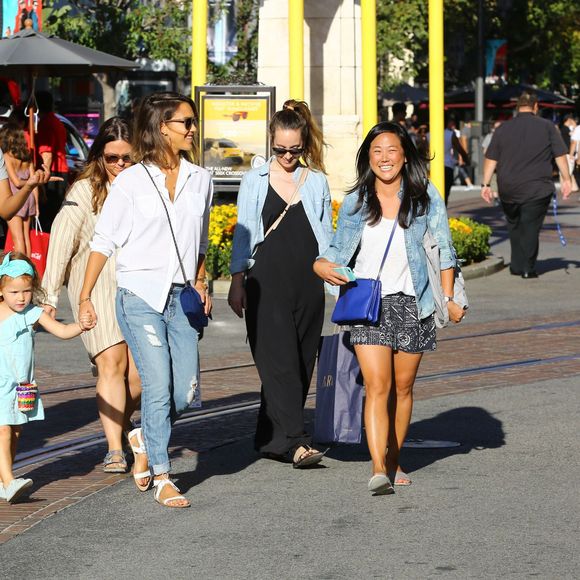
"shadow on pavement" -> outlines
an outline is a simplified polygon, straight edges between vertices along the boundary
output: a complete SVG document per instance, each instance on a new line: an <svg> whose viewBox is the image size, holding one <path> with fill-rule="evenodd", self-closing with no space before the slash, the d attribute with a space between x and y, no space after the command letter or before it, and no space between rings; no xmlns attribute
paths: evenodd
<svg viewBox="0 0 580 580"><path fill-rule="evenodd" d="M542 274L553 271L566 270L580 267L580 261L572 260L568 260L564 258L558 257L542 260L538 260L537 265L537 270L539 274Z"/></svg>
<svg viewBox="0 0 580 580"><path fill-rule="evenodd" d="M403 469L410 473L419 470L447 457L459 454L467 454L474 450L495 449L505 445L505 436L501 422L484 409L477 407L462 407L448 411L431 418L412 423L409 430L408 439L419 439L433 441L444 441L459 442L461 446L436 449L429 448L425 449L411 448L403 449L402 458ZM370 457L363 433L363 440L360 445L336 445L329 451L328 456L340 461L369 461Z"/></svg>

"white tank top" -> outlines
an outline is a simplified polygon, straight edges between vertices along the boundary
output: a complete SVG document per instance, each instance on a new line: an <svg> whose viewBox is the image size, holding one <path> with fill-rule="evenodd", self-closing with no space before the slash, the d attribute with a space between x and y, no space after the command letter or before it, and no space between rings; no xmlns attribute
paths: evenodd
<svg viewBox="0 0 580 580"><path fill-rule="evenodd" d="M386 259L381 276L382 290L382 296L401 292L410 296L416 296L409 268L404 236L404 230L397 224L389 252ZM381 218L380 222L373 226L365 225L361 241L361 247L356 259L354 271L357 278L376 278L393 225L394 220Z"/></svg>

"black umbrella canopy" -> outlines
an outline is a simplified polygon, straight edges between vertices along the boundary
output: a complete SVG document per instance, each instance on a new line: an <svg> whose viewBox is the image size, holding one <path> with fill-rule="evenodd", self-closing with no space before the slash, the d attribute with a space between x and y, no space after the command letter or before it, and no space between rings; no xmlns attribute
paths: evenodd
<svg viewBox="0 0 580 580"><path fill-rule="evenodd" d="M506 105L510 103L515 103L521 94L526 90L536 94L541 104L564 105L573 105L574 101L557 93L535 88L532 86L520 83L511 85L485 85L484 90L484 101L489 104L496 105ZM474 102L475 96L474 90L464 88L445 94L445 104L453 104Z"/></svg>
<svg viewBox="0 0 580 580"><path fill-rule="evenodd" d="M411 102L416 103L428 99L428 90L420 87L412 86L406 83L402 83L393 90L381 93L384 100L396 102Z"/></svg>
<svg viewBox="0 0 580 580"><path fill-rule="evenodd" d="M58 77L67 76L84 75L96 72L104 72L118 70L130 70L139 68L138 63L95 50L64 40L52 35L46 35L30 29L26 29L8 38L0 39L0 75L10 76L26 74L37 76L54 76Z"/></svg>

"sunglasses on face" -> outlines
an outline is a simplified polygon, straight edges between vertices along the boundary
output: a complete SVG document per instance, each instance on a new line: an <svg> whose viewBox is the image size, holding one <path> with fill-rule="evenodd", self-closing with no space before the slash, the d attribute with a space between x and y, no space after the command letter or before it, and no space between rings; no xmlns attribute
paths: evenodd
<svg viewBox="0 0 580 580"><path fill-rule="evenodd" d="M181 123L183 124L186 131L190 131L192 127L194 124L195 118L193 117L185 117L187 118L179 119L170 119L164 122L167 123Z"/></svg>
<svg viewBox="0 0 580 580"><path fill-rule="evenodd" d="M293 157L301 156L305 148L301 147L286 148L282 147L272 147L272 150L276 156L283 156L289 153Z"/></svg>
<svg viewBox="0 0 580 580"><path fill-rule="evenodd" d="M124 164L132 164L133 162L131 156L127 154L122 156L114 154L105 154L104 157L106 164L117 164L121 159Z"/></svg>

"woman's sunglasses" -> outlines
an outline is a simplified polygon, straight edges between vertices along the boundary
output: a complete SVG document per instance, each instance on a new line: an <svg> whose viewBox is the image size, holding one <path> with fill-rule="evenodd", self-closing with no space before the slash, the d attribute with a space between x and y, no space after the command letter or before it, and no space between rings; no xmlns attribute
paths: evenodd
<svg viewBox="0 0 580 580"><path fill-rule="evenodd" d="M106 164L117 164L121 159L124 164L132 164L133 162L131 156L127 154L122 156L114 154L105 154L104 157Z"/></svg>
<svg viewBox="0 0 580 580"><path fill-rule="evenodd" d="M280 147L272 147L272 150L276 156L283 156L289 153L293 157L301 156L305 148L301 147L288 148Z"/></svg>
<svg viewBox="0 0 580 580"><path fill-rule="evenodd" d="M185 130L189 132L194 124L195 118L193 117L185 117L187 118L179 119L170 119L164 122L167 123L182 123L184 126Z"/></svg>

